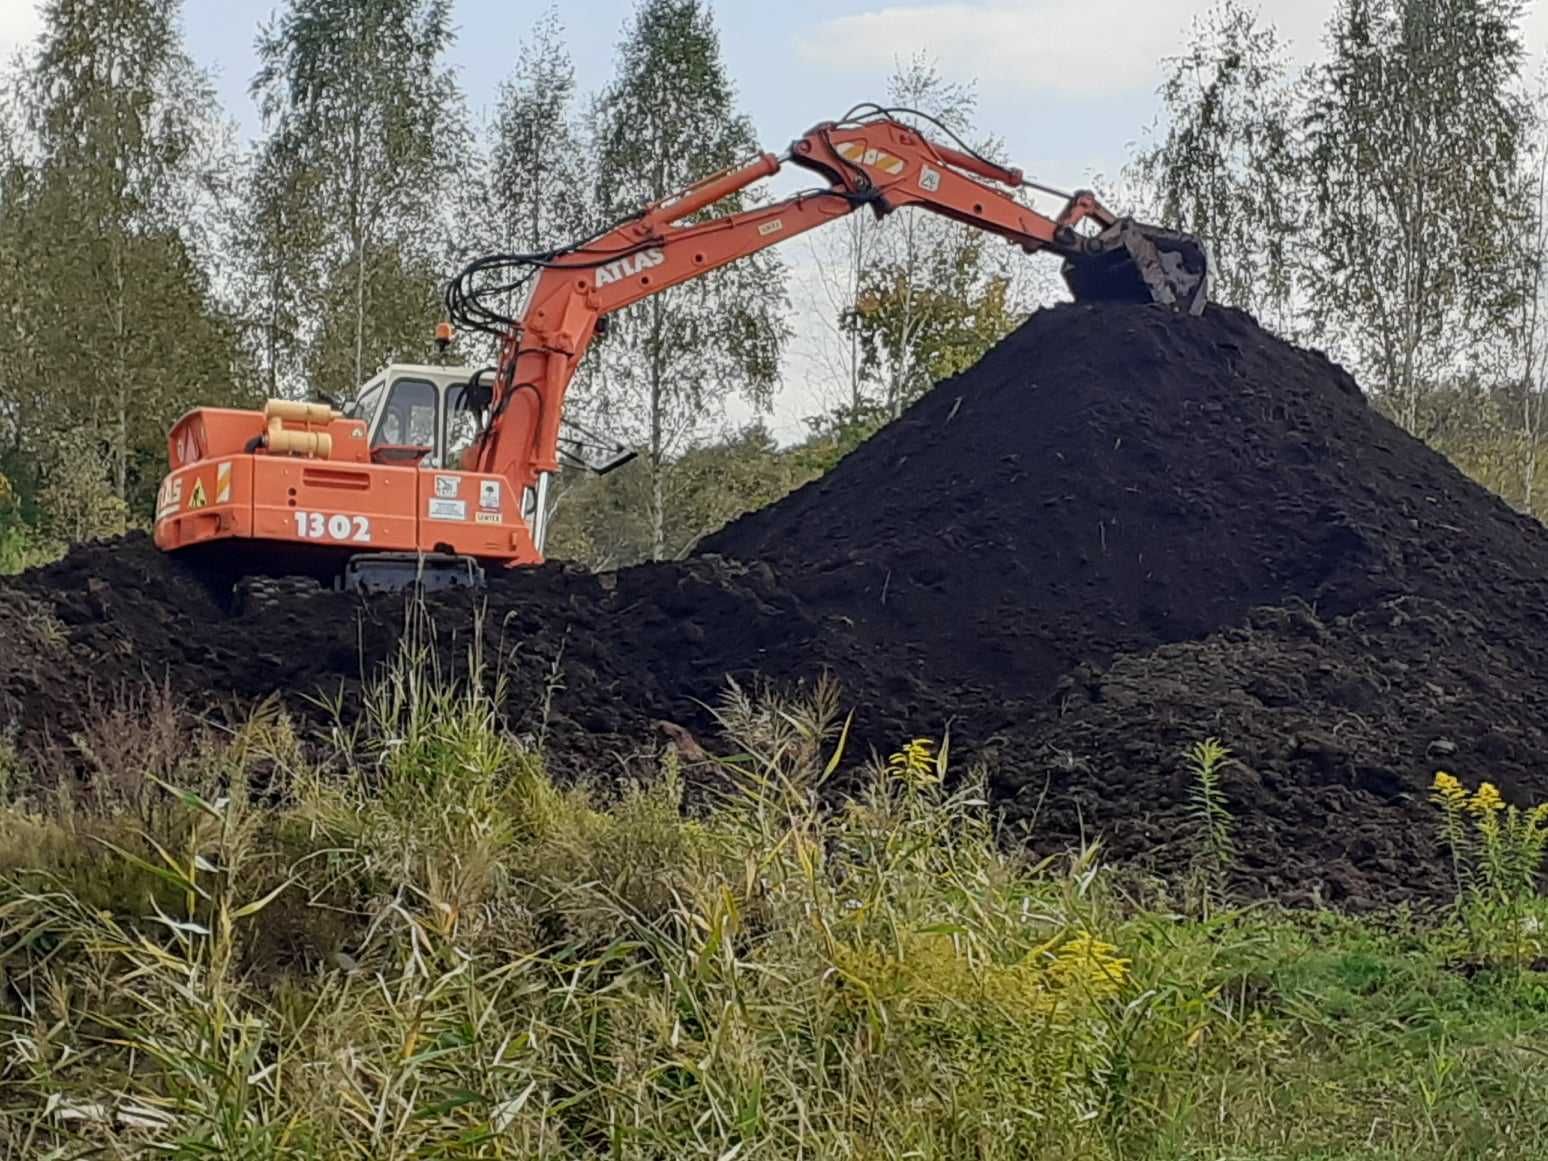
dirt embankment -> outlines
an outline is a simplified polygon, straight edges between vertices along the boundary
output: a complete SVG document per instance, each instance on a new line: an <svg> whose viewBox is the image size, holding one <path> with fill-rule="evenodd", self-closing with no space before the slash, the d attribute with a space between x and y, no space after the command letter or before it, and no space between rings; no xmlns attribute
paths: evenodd
<svg viewBox="0 0 1548 1161"><path fill-rule="evenodd" d="M549 740L561 768L608 768L661 742L661 718L701 731L727 676L795 683L831 669L859 710L857 739L883 750L905 737L951 731L957 753L992 761L999 804L1047 847L1097 829L1118 854L1175 866L1187 787L1180 751L1208 733L1220 736L1239 758L1226 777L1249 882L1270 895L1362 902L1425 892L1440 866L1425 789L1437 766L1499 782L1509 797L1548 798L1548 535L1376 414L1340 367L1271 337L1241 313L1213 309L1197 320L1154 308L1071 306L1040 312L970 371L944 383L821 480L711 536L694 560L592 577L557 564L500 579L487 594L482 628L512 661L512 715L531 719L553 680ZM402 606L326 595L255 617L235 617L141 537L80 549L64 562L11 581L0 597L0 714L15 718L25 742L68 731L99 695L128 679L164 680L194 705L346 686L394 642ZM472 621L467 598L444 602L442 649L458 654Z"/></svg>

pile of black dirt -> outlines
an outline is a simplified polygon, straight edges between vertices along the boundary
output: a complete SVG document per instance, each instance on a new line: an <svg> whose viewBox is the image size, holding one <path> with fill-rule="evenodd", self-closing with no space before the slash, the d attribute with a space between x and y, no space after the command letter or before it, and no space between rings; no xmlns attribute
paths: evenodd
<svg viewBox="0 0 1548 1161"><path fill-rule="evenodd" d="M424 641L424 611L402 596L370 598L320 590L274 599L247 613L140 534L80 547L61 562L10 579L0 603L0 729L8 724L29 750L68 750L68 738L101 715L126 686L158 685L194 714L225 720L276 691L301 715L322 721L341 703L346 713L356 710L363 680L391 659L407 631ZM728 681L800 683L794 660L824 654L820 633L764 566L704 558L682 564L650 565L601 576L556 563L495 578L485 592L436 595L428 600L434 652L450 674L465 671L476 632L487 673L504 678L512 724L545 736L559 770L577 773L656 753L669 739L659 722L704 729ZM833 669L848 668L841 650Z"/></svg>
<svg viewBox="0 0 1548 1161"><path fill-rule="evenodd" d="M1515 800L1548 800L1548 534L1374 411L1342 367L1272 337L1242 313L1214 308L1198 319L1156 309L1073 306L1041 312L970 371L941 385L821 480L709 537L705 551L769 560L812 614L842 612L863 641L911 642L919 675L963 691L960 732L994 760L996 798L1042 844L1100 832L1115 852L1171 869L1186 859L1190 781L1182 751L1207 735L1218 735L1236 754L1225 781L1241 830L1245 883L1271 895L1383 901L1445 888L1426 790L1437 768L1496 782Z"/></svg>
<svg viewBox="0 0 1548 1161"><path fill-rule="evenodd" d="M479 625L489 660L508 671L511 720L543 735L559 772L608 773L687 731L710 745L713 706L728 682L797 684L831 671L857 710L854 747L885 752L907 737L949 734L960 762L986 761L997 805L1043 849L1100 832L1114 853L1172 871L1189 860L1187 745L1213 734L1234 752L1223 783L1238 826L1242 885L1274 897L1368 904L1444 890L1446 878L1426 793L1436 768L1495 782L1514 800L1548 799L1548 535L1379 416L1336 364L1271 337L1240 312L1212 309L1199 319L1152 307L1070 306L1040 312L971 370L942 384L821 480L711 536L694 559L593 575L557 563L496 578L484 595L436 598L440 653L455 662ZM27 744L49 744L90 722L100 699L123 682L154 680L209 713L281 690L302 713L317 712L312 693L357 695L362 674L390 654L405 624L404 601L321 594L238 615L140 536L88 547L0 587L0 711Z"/></svg>
<svg viewBox="0 0 1548 1161"><path fill-rule="evenodd" d="M1204 635L1240 622L1251 608L1299 598L1329 617L1351 613L1395 596L1416 595L1504 618L1520 615L1524 584L1536 593L1548 567L1548 540L1538 522L1517 514L1370 408L1350 376L1322 356L1280 342L1240 312L1212 308L1200 319L1161 309L1083 305L1041 311L972 369L940 385L821 480L709 537L703 551L772 562L804 601L850 616L864 639L915 641L941 678L981 681L1028 696L1048 692L1075 665Z"/></svg>

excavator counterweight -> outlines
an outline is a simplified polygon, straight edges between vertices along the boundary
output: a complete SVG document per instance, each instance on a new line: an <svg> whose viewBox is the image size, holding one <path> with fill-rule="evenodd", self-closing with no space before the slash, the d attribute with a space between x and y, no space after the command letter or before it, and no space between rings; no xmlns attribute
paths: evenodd
<svg viewBox="0 0 1548 1161"><path fill-rule="evenodd" d="M977 154L940 122L915 111L867 105L807 130L780 155L765 153L619 219L588 238L537 253L489 255L470 264L446 288L449 322L494 336L500 351L497 365L480 369L394 365L363 385L347 409L272 400L262 413L200 409L183 416L168 438L171 467L158 500L154 539L163 550L212 559L226 572L301 574L351 587L479 583L488 569L541 563L549 513L549 484L562 462L605 472L630 458L627 450L582 430L564 415L565 393L588 348L613 314L658 293L864 208L880 218L914 207L999 236L1030 254L1046 250L1063 260L1063 277L1076 300L1143 303L1198 315L1207 303L1209 259L1196 238L1117 217L1087 191L1068 194L1026 181L1020 172ZM789 164L818 175L822 187L713 217L717 205ZM1033 207L1028 189L1061 197L1065 204L1054 218ZM445 323L436 338L443 350L453 337Z"/></svg>

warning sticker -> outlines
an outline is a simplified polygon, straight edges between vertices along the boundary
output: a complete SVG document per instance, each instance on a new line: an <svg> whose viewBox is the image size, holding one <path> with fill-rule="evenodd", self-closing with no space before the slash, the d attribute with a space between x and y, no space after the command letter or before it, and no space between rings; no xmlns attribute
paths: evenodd
<svg viewBox="0 0 1548 1161"><path fill-rule="evenodd" d="M454 498L458 496L460 491L460 478L452 475L436 475L435 480L435 492L437 497L446 498Z"/></svg>
<svg viewBox="0 0 1548 1161"><path fill-rule="evenodd" d="M922 165L919 181L921 188L928 192L934 192L939 189L941 177L940 172L927 165Z"/></svg>
<svg viewBox="0 0 1548 1161"><path fill-rule="evenodd" d="M474 514L476 521L481 524L499 524L502 519L501 514L497 512L480 511Z"/></svg>
<svg viewBox="0 0 1548 1161"><path fill-rule="evenodd" d="M501 484L499 480L484 479L480 481L480 507L487 510L498 510L501 506Z"/></svg>
<svg viewBox="0 0 1548 1161"><path fill-rule="evenodd" d="M202 480L196 480L194 487L190 495L187 507L191 510L201 509L207 505L207 497Z"/></svg>
<svg viewBox="0 0 1548 1161"><path fill-rule="evenodd" d="M183 480L179 478L168 477L163 483L159 491L156 518L159 521L176 514L182 506Z"/></svg>
<svg viewBox="0 0 1548 1161"><path fill-rule="evenodd" d="M231 497L231 462L223 462L217 466L217 498L216 503L221 504L229 502Z"/></svg>
<svg viewBox="0 0 1548 1161"><path fill-rule="evenodd" d="M464 501L433 498L428 501L427 518L437 520L451 520L462 521L466 520L466 505Z"/></svg>

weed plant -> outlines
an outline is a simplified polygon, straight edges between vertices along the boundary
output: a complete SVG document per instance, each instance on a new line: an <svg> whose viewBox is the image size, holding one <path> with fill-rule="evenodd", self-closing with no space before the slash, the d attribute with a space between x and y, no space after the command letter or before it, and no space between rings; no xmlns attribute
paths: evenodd
<svg viewBox="0 0 1548 1161"><path fill-rule="evenodd" d="M1431 798L1441 809L1441 836L1451 854L1460 910L1468 931L1473 954L1483 961L1504 960L1519 969L1548 955L1548 934L1542 930L1547 913L1537 888L1548 843L1548 803L1526 808L1506 804L1495 784L1485 781L1470 793L1455 776L1443 771L1435 775Z"/></svg>

